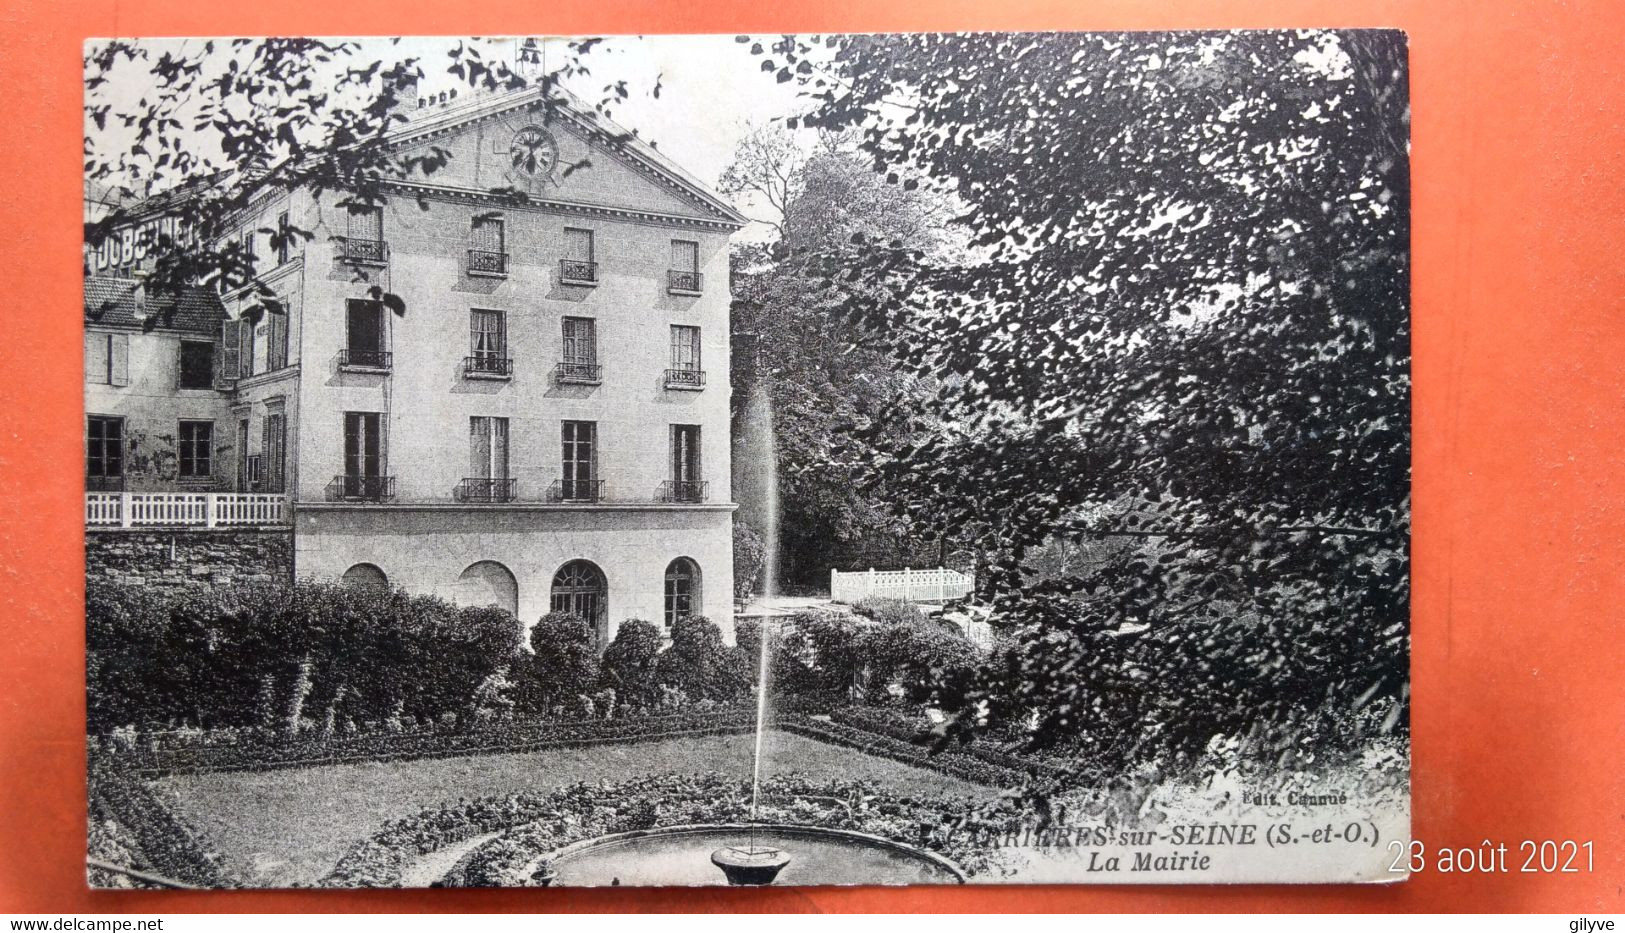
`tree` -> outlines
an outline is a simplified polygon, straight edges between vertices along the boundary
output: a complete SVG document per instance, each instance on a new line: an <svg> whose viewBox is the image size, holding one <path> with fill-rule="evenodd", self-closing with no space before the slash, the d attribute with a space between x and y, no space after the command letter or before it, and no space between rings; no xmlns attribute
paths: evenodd
<svg viewBox="0 0 1625 933"><path fill-rule="evenodd" d="M536 711L549 712L570 704L579 696L592 692L599 675L599 660L593 628L587 621L574 614L555 612L543 616L530 631L532 706Z"/></svg>
<svg viewBox="0 0 1625 933"><path fill-rule="evenodd" d="M839 36L774 42L763 65L804 82L816 104L805 125L859 134L876 175L907 189L919 176L951 187L967 208L955 221L973 233L974 262L943 262L905 245L873 240L823 263L827 294L849 295L840 312L882 335L896 366L936 382L913 430L857 428L878 455L857 476L870 489L890 489L920 536L947 526L986 559L980 581L1020 650L956 699L966 713L984 701L1008 714L1037 710L1036 744L1083 743L1108 766L1188 766L1220 735L1242 740L1249 759L1276 762L1357 746L1360 722L1402 733L1407 705L1409 477L1407 80L1402 36L1379 32ZM1031 580L1024 558L1055 536L1122 542L1098 562L1046 581Z"/></svg>
<svg viewBox="0 0 1625 933"><path fill-rule="evenodd" d="M620 624L615 637L605 651L602 660L602 681L613 690L624 705L652 707L658 699L657 667L663 639L660 629L654 623L639 619L630 619Z"/></svg>
<svg viewBox="0 0 1625 933"><path fill-rule="evenodd" d="M890 491L861 489L853 483L853 463L867 457L867 447L857 442L854 428L890 425L892 408L911 403L920 390L917 378L900 372L862 324L839 319L835 313L845 300L861 300L862 291L828 287L820 276L821 262L854 252L853 236L875 237L935 252L952 250L954 238L941 233L948 216L945 201L924 191L904 191L875 177L847 138L824 134L811 153L804 153L780 131L760 127L741 143L735 161L725 174L733 190L777 190L770 202L780 206L779 236L764 247L745 244L735 251L735 301L732 312L734 396L735 487L743 518L764 530L774 518L766 508L765 470L776 465L780 566L776 579L803 584L821 583L830 567L935 561L938 555L911 552L902 527L883 504ZM768 431L756 422L770 416L772 452L766 450ZM762 392L771 400L770 413L761 405Z"/></svg>
<svg viewBox="0 0 1625 933"><path fill-rule="evenodd" d="M761 576L767 555L762 537L746 523L735 519L732 530L734 595L736 599L745 599L753 593L757 582Z"/></svg>

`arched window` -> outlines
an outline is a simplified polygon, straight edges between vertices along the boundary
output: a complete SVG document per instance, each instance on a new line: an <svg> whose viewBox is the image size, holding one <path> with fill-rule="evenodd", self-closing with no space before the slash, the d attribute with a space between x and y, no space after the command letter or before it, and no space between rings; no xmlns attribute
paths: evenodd
<svg viewBox="0 0 1625 933"><path fill-rule="evenodd" d="M550 608L552 612L570 613L578 616L593 625L594 629L602 632L607 614L607 584L601 570L591 562L584 560L574 560L559 569L552 582Z"/></svg>
<svg viewBox="0 0 1625 933"><path fill-rule="evenodd" d="M495 606L517 616L517 583L515 577L503 564L493 561L479 561L466 568L459 577L456 589L456 603L466 606Z"/></svg>
<svg viewBox="0 0 1625 933"><path fill-rule="evenodd" d="M369 563L358 563L345 571L340 580L343 585L361 588L372 588L388 590L389 586L387 577L379 567Z"/></svg>
<svg viewBox="0 0 1625 933"><path fill-rule="evenodd" d="M669 629L678 619L692 616L701 604L700 573L697 564L689 558L681 557L672 561L666 568L664 588L665 598L665 622Z"/></svg>

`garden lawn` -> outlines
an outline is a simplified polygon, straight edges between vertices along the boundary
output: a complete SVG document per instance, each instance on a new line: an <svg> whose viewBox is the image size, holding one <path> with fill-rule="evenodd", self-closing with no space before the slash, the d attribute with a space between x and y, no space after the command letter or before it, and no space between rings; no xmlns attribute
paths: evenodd
<svg viewBox="0 0 1625 933"><path fill-rule="evenodd" d="M582 781L618 781L652 774L714 771L749 779L754 735L738 734L553 749L528 753L203 774L162 778L152 784L164 802L220 854L225 872L253 887L282 887L313 883L325 875L352 846L388 821L457 799L550 789ZM762 775L798 772L816 779L869 779L902 793L949 793L991 800L999 792L933 772L788 733L769 732L764 741Z"/></svg>

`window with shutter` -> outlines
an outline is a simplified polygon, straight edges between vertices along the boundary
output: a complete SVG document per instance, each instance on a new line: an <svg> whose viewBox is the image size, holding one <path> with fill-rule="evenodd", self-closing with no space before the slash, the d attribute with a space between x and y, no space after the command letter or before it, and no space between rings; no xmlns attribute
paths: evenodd
<svg viewBox="0 0 1625 933"><path fill-rule="evenodd" d="M563 321L563 345L565 362L583 365L595 365L596 358L595 321L589 318L565 317Z"/></svg>
<svg viewBox="0 0 1625 933"><path fill-rule="evenodd" d="M672 341L672 369L690 372L701 369L700 346L700 328L696 326L673 325L671 329Z"/></svg>
<svg viewBox="0 0 1625 933"><path fill-rule="evenodd" d="M505 221L501 216L495 217L473 217L471 228L471 245L473 249L501 254L505 249Z"/></svg>
<svg viewBox="0 0 1625 933"><path fill-rule="evenodd" d="M130 384L129 365L129 353L130 347L128 334L116 334L110 336L110 374L109 383L114 386L126 386Z"/></svg>
<svg viewBox="0 0 1625 933"><path fill-rule="evenodd" d="M377 206L349 213L347 233L352 238L371 241L381 241L383 237L382 230L383 217L382 206Z"/></svg>
<svg viewBox="0 0 1625 933"><path fill-rule="evenodd" d="M267 492L282 493L285 487L285 459L286 427L285 416L280 413L271 413L266 416L263 426L262 449Z"/></svg>
<svg viewBox="0 0 1625 933"><path fill-rule="evenodd" d="M698 244L692 241L672 240L672 270L691 273L698 271Z"/></svg>
<svg viewBox="0 0 1625 933"><path fill-rule="evenodd" d="M580 228L564 228L565 258L572 261L591 263L595 261L594 254L594 236L592 230Z"/></svg>
<svg viewBox="0 0 1625 933"><path fill-rule="evenodd" d="M239 361L240 345L239 331L243 323L235 320L224 320L222 324L221 355L220 373L223 380L234 381L242 377Z"/></svg>
<svg viewBox="0 0 1625 933"><path fill-rule="evenodd" d="M107 385L112 383L111 358L111 340L113 335L102 333L86 333L85 338L85 371L87 383Z"/></svg>

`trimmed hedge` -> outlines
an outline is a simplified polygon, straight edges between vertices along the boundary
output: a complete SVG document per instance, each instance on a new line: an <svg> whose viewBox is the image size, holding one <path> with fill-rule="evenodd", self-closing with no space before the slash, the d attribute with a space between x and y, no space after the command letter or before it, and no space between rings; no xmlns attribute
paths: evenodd
<svg viewBox="0 0 1625 933"><path fill-rule="evenodd" d="M154 742L106 753L123 768L149 778L163 775L316 766L386 760L520 753L547 748L633 741L649 741L686 735L699 735L749 731L755 727L755 707L741 705L713 711L696 711L615 719L528 719L496 724L468 732L435 732L371 733L328 740L311 739L274 743L247 741L236 744L197 744L169 746Z"/></svg>

